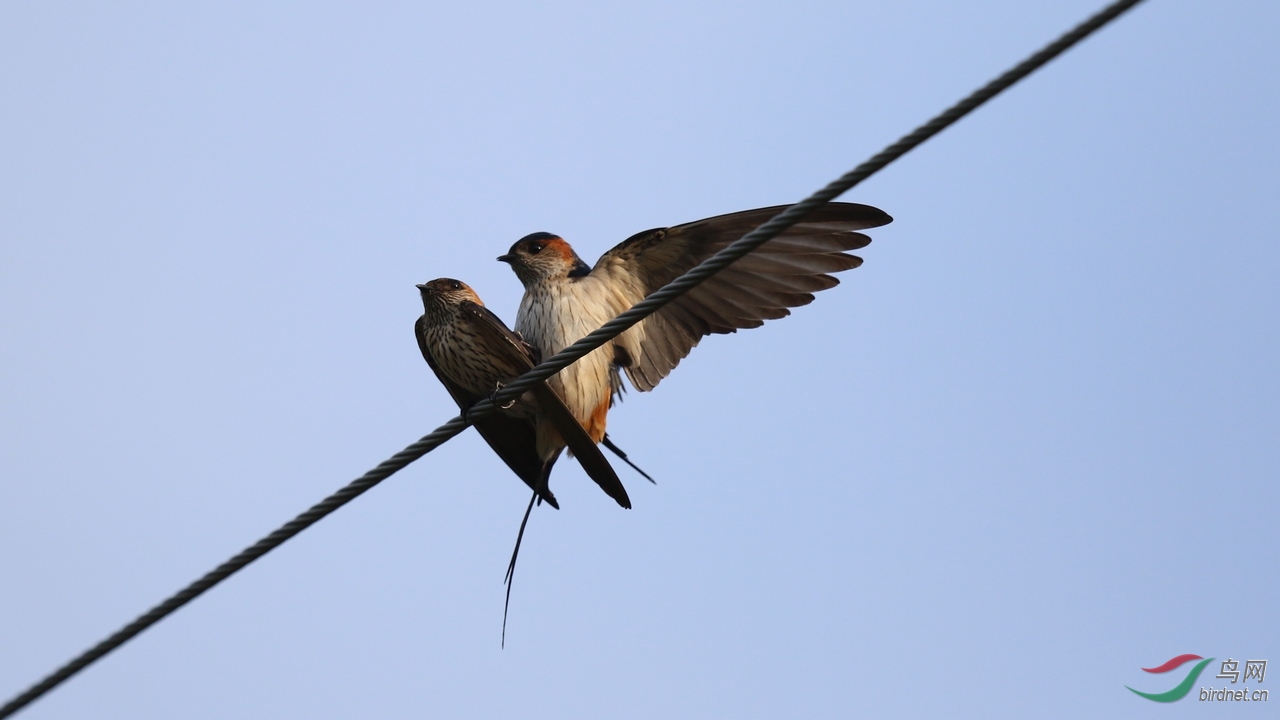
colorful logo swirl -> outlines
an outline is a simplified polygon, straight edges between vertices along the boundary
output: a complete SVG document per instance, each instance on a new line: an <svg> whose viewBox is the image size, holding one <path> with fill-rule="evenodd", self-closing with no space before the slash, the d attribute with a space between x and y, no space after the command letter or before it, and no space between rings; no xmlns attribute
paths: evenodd
<svg viewBox="0 0 1280 720"><path fill-rule="evenodd" d="M1177 668L1192 660L1202 660L1193 667L1184 680L1171 690L1161 693L1145 693L1126 686L1125 687L1140 696L1156 702L1173 702L1181 699L1188 694L1201 673L1214 658L1202 659L1200 655L1184 654L1175 657L1154 668L1141 668L1147 673L1165 673Z"/></svg>

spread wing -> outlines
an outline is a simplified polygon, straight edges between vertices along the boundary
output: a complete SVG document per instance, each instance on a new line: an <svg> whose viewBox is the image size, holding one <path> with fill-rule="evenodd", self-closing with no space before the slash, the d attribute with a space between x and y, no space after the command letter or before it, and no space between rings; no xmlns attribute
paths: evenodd
<svg viewBox="0 0 1280 720"><path fill-rule="evenodd" d="M815 293L839 284L830 274L858 267L862 258L845 253L868 245L871 238L854 231L886 225L892 218L877 208L858 204L830 203L812 212L808 217L622 334L615 342L616 360L625 370L634 387L642 391L652 390L704 336L760 326L765 320L785 317L791 308L811 303ZM589 275L605 282L620 313L781 212L788 206L776 206L723 215L677 226L641 232L608 251L597 263Z"/></svg>

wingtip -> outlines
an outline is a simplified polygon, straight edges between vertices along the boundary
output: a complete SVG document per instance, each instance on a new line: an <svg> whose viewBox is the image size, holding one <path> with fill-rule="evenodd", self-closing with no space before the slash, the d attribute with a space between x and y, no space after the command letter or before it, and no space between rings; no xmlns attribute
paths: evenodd
<svg viewBox="0 0 1280 720"><path fill-rule="evenodd" d="M893 221L893 217L883 210L874 206L858 203L831 203L826 206L837 212L844 212L858 217L864 223L875 223L866 225L867 228L878 227L889 224Z"/></svg>
<svg viewBox="0 0 1280 720"><path fill-rule="evenodd" d="M868 211L869 219L876 223L873 227L879 227L890 224L893 220L893 217L879 208L872 206L864 206Z"/></svg>
<svg viewBox="0 0 1280 720"><path fill-rule="evenodd" d="M614 495L612 496L615 501L621 507L628 510L632 509L632 504L624 488L619 488L621 491L620 495Z"/></svg>

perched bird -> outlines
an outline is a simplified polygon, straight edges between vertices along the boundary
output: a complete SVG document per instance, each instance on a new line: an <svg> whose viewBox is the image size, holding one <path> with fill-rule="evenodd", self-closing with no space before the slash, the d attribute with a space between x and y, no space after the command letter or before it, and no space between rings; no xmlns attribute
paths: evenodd
<svg viewBox="0 0 1280 720"><path fill-rule="evenodd" d="M471 288L458 280L442 278L418 285L424 305L424 314L416 321L415 332L423 357L464 413L479 400L487 397L538 364L538 352L510 329L486 307ZM505 580L507 590L503 622L503 644L513 576L525 528L536 499L541 498L557 509L558 504L548 485L551 469L566 444L589 476L622 507L630 509L631 503L620 480L593 440L569 411L555 391L543 381L509 405L473 423L488 444L534 492L520 526ZM618 447L606 440L606 446L635 468Z"/></svg>
<svg viewBox="0 0 1280 720"><path fill-rule="evenodd" d="M862 259L844 252L865 247L871 239L855 231L886 225L893 218L875 207L835 202L818 208L798 223L547 381L595 442L604 439L608 409L621 389L620 370L640 392L652 390L705 335L730 333L790 314L787 308L809 304L815 292L839 284L830 274L858 267ZM750 210L638 233L607 252L592 267L583 262L566 241L552 233L536 232L519 240L498 260L509 263L525 288L514 328L545 357L552 356L785 209L781 206Z"/></svg>
<svg viewBox="0 0 1280 720"><path fill-rule="evenodd" d="M480 400L486 398L537 364L539 353L486 308L471 287L457 280L442 278L418 286L425 309L414 330L424 358L461 409L465 411ZM630 500L620 480L593 440L566 407L560 396L545 383L540 383L509 406L476 421L475 428L498 455L540 497L554 507L560 507L548 485L551 469L566 444L592 479L623 508L631 508Z"/></svg>

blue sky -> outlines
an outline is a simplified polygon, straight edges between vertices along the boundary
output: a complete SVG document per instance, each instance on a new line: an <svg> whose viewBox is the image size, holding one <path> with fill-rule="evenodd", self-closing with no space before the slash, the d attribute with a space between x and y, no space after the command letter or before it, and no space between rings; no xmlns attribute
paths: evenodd
<svg viewBox="0 0 1280 720"><path fill-rule="evenodd" d="M552 477L562 510L534 514L518 572L505 651L499 648L505 565L527 492L471 431L441 448L153 628L23 713L34 718L662 717L1180 717L1248 710L1148 703L1123 688L1164 691L1176 680L1139 671L1178 655L1276 659L1280 441L1280 217L1279 6L1152 0L844 197L893 214L841 285L781 322L704 342L653 394L632 393L611 415L610 435L659 481L655 487L619 466L636 508L622 512L569 460ZM589 261L637 230L802 198L1098 9L1094 2L909 1L889 3L473 3L6 3L0 6L0 625L0 695L11 696L240 549L452 416L456 409L421 359L410 329L421 308L414 284L445 275L468 281L498 314L512 321L521 286L496 256L528 231L559 232Z"/></svg>

